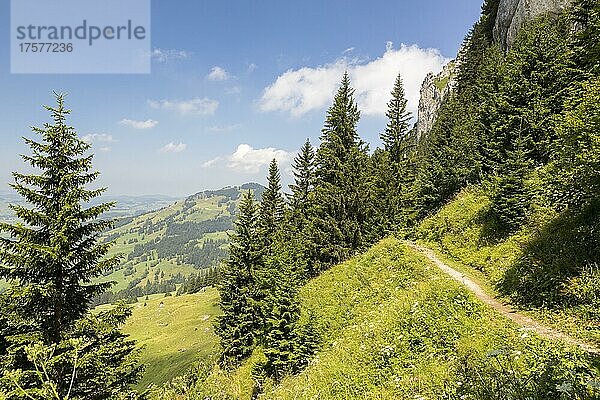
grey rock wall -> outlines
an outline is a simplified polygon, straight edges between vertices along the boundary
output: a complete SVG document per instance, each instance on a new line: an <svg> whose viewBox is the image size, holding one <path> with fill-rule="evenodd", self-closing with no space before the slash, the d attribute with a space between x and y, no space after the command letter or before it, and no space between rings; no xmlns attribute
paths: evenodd
<svg viewBox="0 0 600 400"><path fill-rule="evenodd" d="M556 15L564 11L570 4L572 0L501 0L499 6L498 12L494 28L494 40L498 43L505 49L510 48L514 42L519 31L525 23L539 16L546 14L552 14Z"/></svg>

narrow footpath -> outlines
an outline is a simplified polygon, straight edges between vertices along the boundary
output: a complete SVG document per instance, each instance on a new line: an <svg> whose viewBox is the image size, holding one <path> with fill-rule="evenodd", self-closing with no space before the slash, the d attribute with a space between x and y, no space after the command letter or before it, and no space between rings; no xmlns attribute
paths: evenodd
<svg viewBox="0 0 600 400"><path fill-rule="evenodd" d="M501 302L488 294L476 283L467 277L462 273L452 268L440 260L432 250L412 242L405 242L410 248L423 254L434 264L445 273L458 282L462 284L479 299L486 304L492 307L501 314L515 323L523 327L536 333L542 337L553 340L561 340L569 344L577 346L589 353L600 355L600 349L590 344L570 336L555 329L546 326L540 322L520 313L512 307Z"/></svg>

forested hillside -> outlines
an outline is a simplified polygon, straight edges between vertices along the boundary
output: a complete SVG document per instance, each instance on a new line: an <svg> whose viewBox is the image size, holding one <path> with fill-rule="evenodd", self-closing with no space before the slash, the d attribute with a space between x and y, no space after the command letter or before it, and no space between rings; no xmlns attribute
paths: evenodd
<svg viewBox="0 0 600 400"><path fill-rule="evenodd" d="M261 185L252 183L240 186L201 192L156 211L149 212L133 218L123 218L117 221L118 226L104 234L105 240L114 244L109 254L122 255L121 262L114 268L103 272L102 282L117 282L112 288L94 300L95 304L110 303L117 300L135 301L139 297L156 293L175 292L179 287L180 293L194 291L201 287L213 284L218 274L218 265L227 255L228 233L232 228L238 202L242 192L251 189L259 197L264 189Z"/></svg>

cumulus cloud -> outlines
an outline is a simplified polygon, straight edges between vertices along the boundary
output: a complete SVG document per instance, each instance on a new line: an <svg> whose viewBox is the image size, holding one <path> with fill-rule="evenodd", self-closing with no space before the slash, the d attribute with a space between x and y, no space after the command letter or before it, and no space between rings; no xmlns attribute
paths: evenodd
<svg viewBox="0 0 600 400"><path fill-rule="evenodd" d="M155 109L159 109L171 111L174 111L182 115L213 115L219 106L219 101L211 99L204 97L206 98L196 98L188 100L162 100L158 101L152 100L148 100L149 106Z"/></svg>
<svg viewBox="0 0 600 400"><path fill-rule="evenodd" d="M165 63L177 60L187 59L191 57L191 53L183 50L171 49L164 49L156 48L152 50L151 55L152 59L160 63Z"/></svg>
<svg viewBox="0 0 600 400"><path fill-rule="evenodd" d="M237 123L239 124L234 124L222 126L213 126L208 128L209 133L210 132L217 133L224 133L233 131L238 129L242 127L242 124Z"/></svg>
<svg viewBox="0 0 600 400"><path fill-rule="evenodd" d="M276 111L288 112L296 118L312 110L321 109L330 104L344 71L348 71L354 88L358 105L364 115L384 115L394 82L399 73L403 76L409 111L416 113L421 85L428 72L438 73L448 61L437 49L423 49L415 45L409 46L403 44L398 48L394 48L391 42L387 42L385 53L377 59L366 61L344 57L326 65L315 67L306 67L295 70L290 70L279 76L274 83L265 88L259 103L260 109L265 112Z"/></svg>
<svg viewBox="0 0 600 400"><path fill-rule="evenodd" d="M207 76L208 79L212 81L223 81L229 79L229 75L227 71L221 67L217 66L214 66L211 70L209 74Z"/></svg>
<svg viewBox="0 0 600 400"><path fill-rule="evenodd" d="M184 151L187 147L187 145L181 142L177 143L171 142L163 146L159 151L162 153L179 153Z"/></svg>
<svg viewBox="0 0 600 400"><path fill-rule="evenodd" d="M228 88L224 91L228 94L231 95L237 95L241 94L242 91L240 87L238 86L234 86L232 87Z"/></svg>
<svg viewBox="0 0 600 400"><path fill-rule="evenodd" d="M238 172L252 174L259 173L263 167L267 165L275 158L280 165L280 167L289 163L293 157L293 153L271 147L255 149L251 146L247 144L240 144L234 152L230 155L215 158L204 163L202 167L207 168L223 163L226 167Z"/></svg>
<svg viewBox="0 0 600 400"><path fill-rule="evenodd" d="M133 128L142 130L145 129L150 129L154 127L158 124L158 121L157 121L150 119L143 121L134 120L128 119L122 119L119 123L119 124Z"/></svg>
<svg viewBox="0 0 600 400"><path fill-rule="evenodd" d="M91 134L87 134L80 139L88 143L111 143L116 142L112 135L108 134L100 133L95 133Z"/></svg>

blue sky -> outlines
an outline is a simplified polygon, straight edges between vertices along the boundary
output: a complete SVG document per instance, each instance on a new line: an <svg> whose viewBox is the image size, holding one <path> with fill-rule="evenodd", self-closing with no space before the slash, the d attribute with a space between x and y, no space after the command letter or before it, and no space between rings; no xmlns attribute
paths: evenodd
<svg viewBox="0 0 600 400"><path fill-rule="evenodd" d="M280 161L285 181L291 158L307 137L317 144L326 109L342 72L348 70L355 85L362 114L360 134L373 148L379 144L378 134L385 127L384 106L396 74L403 73L411 109L415 109L421 82L426 72L437 72L447 60L454 57L464 36L479 15L481 0L357 1L343 0L276 1L152 0L152 74L146 75L10 75L9 44L9 0L0 0L0 32L5 39L0 42L0 122L0 185L10 182L10 171L25 169L17 154L28 152L20 137L32 137L29 127L49 120L41 104L52 104L52 90L68 93L67 102L73 113L70 121L82 137L91 142L96 155L95 165L102 173L100 183L108 186L111 194L153 194L186 195L202 190L253 181L264 182L266 163L274 156Z"/></svg>

